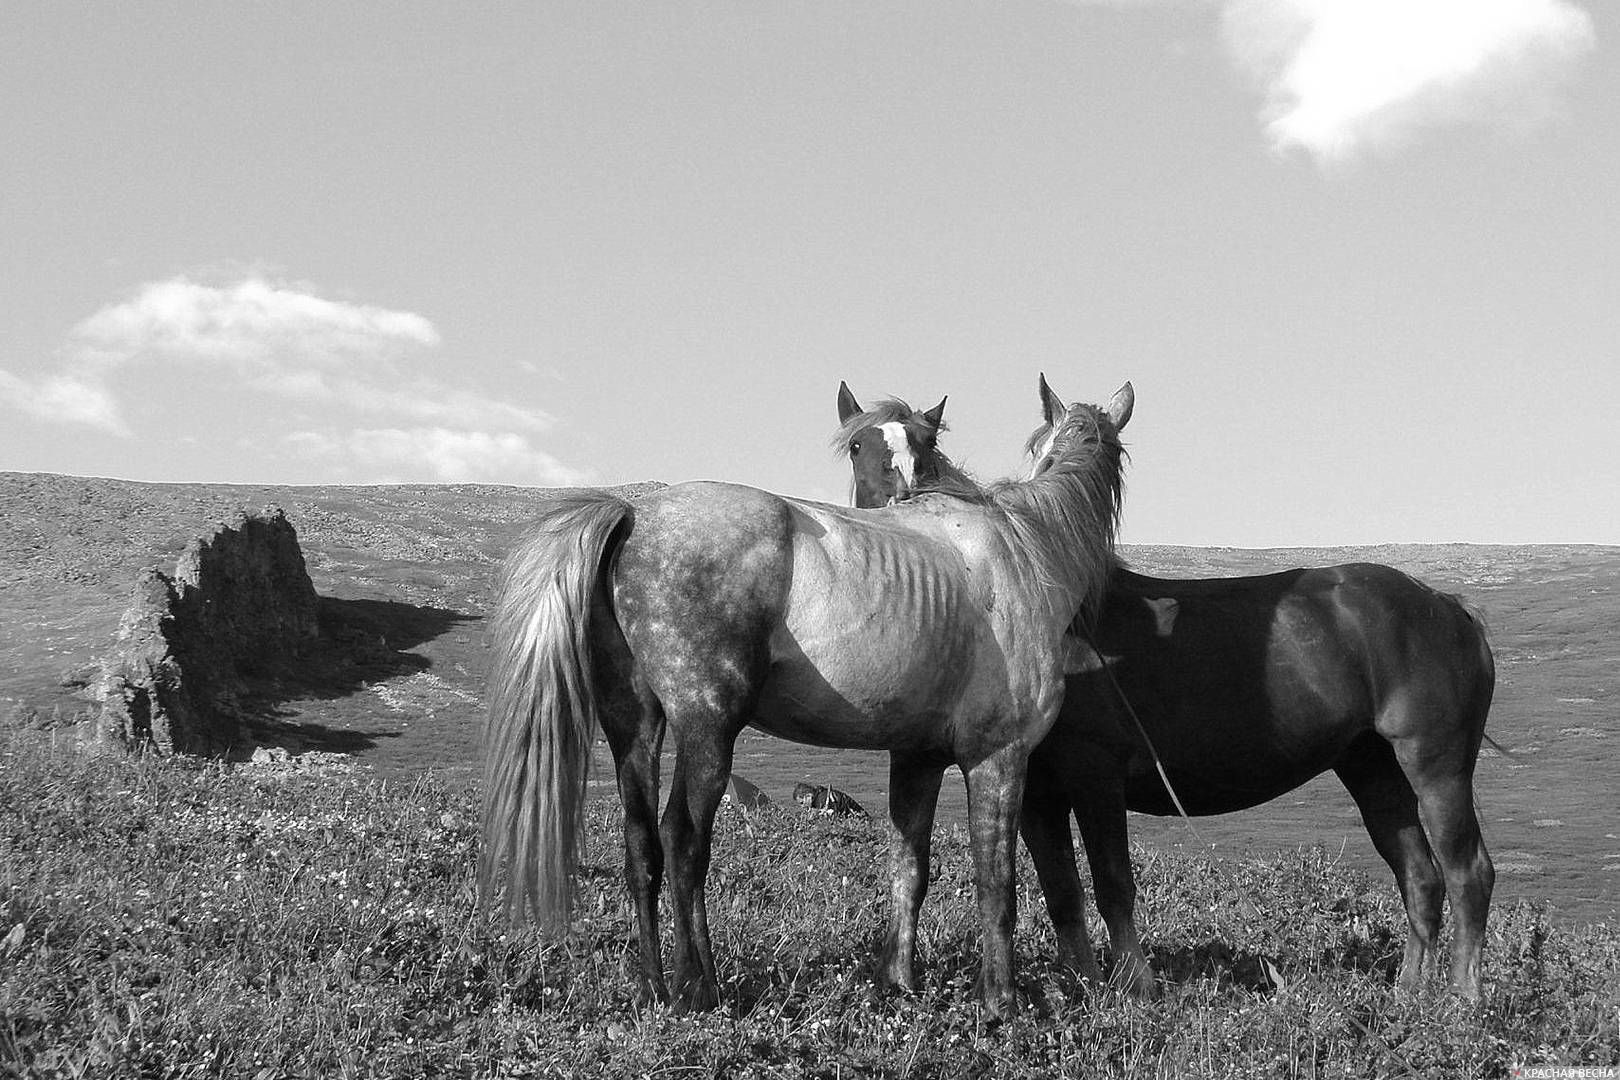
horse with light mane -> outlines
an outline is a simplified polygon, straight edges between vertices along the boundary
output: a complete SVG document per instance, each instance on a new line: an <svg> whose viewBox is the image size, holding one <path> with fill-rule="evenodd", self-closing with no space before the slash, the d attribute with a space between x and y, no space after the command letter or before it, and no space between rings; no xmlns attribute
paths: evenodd
<svg viewBox="0 0 1620 1080"><path fill-rule="evenodd" d="M1455 924L1449 980L1464 996L1479 998L1484 931L1495 874L1475 814L1472 778L1494 689L1494 663L1482 622L1465 604L1387 566L1362 563L1235 578L1161 579L1113 566L1103 603L1074 627L1089 669L1068 676L1060 719L1031 756L1020 827L1040 878L1062 959L1089 979L1101 976L1087 933L1068 815L1077 819L1120 982L1145 997L1157 991L1134 925L1135 882L1129 858L1126 809L1163 816L1177 812L1154 765L1155 751L1189 815L1219 814L1261 805L1332 769L1356 801L1374 846L1395 874L1411 927L1397 978L1412 988L1437 957L1442 902L1449 892ZM833 442L851 457L857 505L881 505L932 490L960 491L973 483L936 447L945 403L921 415L893 398L865 412L843 383L837 399L841 426ZM1041 469L1047 432L1036 432L1029 449ZM881 438L886 454L861 452ZM902 447L884 432L905 434Z"/></svg>
<svg viewBox="0 0 1620 1080"><path fill-rule="evenodd" d="M889 750L893 903L879 979L913 989L917 915L927 887L932 823L944 769L955 763L965 774L982 941L981 996L996 1015L1013 1005L1014 854L1027 757L1057 716L1066 662L1065 628L1104 585L1120 503L1122 456L1118 435L1133 400L1128 383L1107 406L1048 407L1052 465L1034 479L993 484L969 500L933 493L879 510L848 509L715 482L677 484L632 501L588 489L557 495L507 563L493 622L480 877L486 899L505 870L505 912L565 925L573 899L591 737L600 726L612 750L625 817L626 883L637 914L641 991L668 999L659 943L658 892L666 870L672 894L674 1002L681 1008L708 1008L719 1002L704 890L714 821L741 728L750 724L785 738L818 745ZM657 824L659 752L667 729L675 746L671 793Z"/></svg>

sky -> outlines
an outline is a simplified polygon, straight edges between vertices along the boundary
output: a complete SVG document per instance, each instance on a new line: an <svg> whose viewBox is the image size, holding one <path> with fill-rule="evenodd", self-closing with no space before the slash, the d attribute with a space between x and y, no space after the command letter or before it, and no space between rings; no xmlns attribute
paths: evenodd
<svg viewBox="0 0 1620 1080"><path fill-rule="evenodd" d="M0 469L166 481L316 484L467 481L547 486L714 478L845 503L849 468L830 451L840 379L865 403L894 394L924 408L949 395L943 448L982 479L1013 475L1039 414L1038 373L1067 399L1103 402L1127 379L1136 387L1122 541L1243 547L1418 542L1620 543L1620 6L1567 0L1190 0L628 3L503 4L18 4L0 30Z"/></svg>

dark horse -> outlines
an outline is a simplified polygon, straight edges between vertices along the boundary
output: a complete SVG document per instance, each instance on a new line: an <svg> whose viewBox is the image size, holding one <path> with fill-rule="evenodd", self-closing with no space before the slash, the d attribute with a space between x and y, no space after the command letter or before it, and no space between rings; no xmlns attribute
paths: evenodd
<svg viewBox="0 0 1620 1080"><path fill-rule="evenodd" d="M626 881L637 912L642 991L666 999L656 899L667 862L674 924L674 995L678 1007L712 1007L719 1000L704 893L713 824L740 731L748 723L797 742L890 751L893 907L879 979L912 989L916 920L926 887L933 816L944 769L957 764L966 776L983 950L980 993L995 1013L1012 1004L1013 871L1026 760L1056 718L1069 654L1064 630L1105 581L1119 507L1121 457L1118 432L1132 401L1128 383L1105 410L1079 404L1047 417L1057 430L1049 465L1037 479L995 485L973 503L937 494L881 510L852 510L714 482L675 485L632 502L589 489L557 496L508 562L494 621L480 876L486 897L505 866L507 913L563 923L572 904L590 741L598 724L611 745L625 815ZM659 750L667 727L676 753L668 804L656 828Z"/></svg>
<svg viewBox="0 0 1620 1080"><path fill-rule="evenodd" d="M1094 622L1074 628L1089 655L1088 669L1068 676L1061 717L1030 759L1021 830L1036 865L1063 959L1089 978L1100 975L1088 940L1068 818L1071 808L1078 821L1121 982L1141 995L1155 989L1133 922L1135 890L1127 843L1125 809L1165 816L1176 812L1129 710L1134 708L1188 814L1209 815L1244 809L1272 800L1331 768L1354 797L1374 846L1395 873L1411 930L1398 976L1402 985L1413 987L1436 957L1443 898L1450 894L1455 924L1450 976L1455 988L1476 999L1481 989L1480 957L1494 874L1474 810L1472 777L1494 688L1494 663L1482 624L1463 603L1384 565L1353 564L1246 577L1181 580L1151 578L1116 565ZM837 444L851 453L857 500L881 504L907 493L972 485L936 447L943 408L922 414L891 400L865 413L841 384ZM891 423L907 434L907 463L862 451Z"/></svg>

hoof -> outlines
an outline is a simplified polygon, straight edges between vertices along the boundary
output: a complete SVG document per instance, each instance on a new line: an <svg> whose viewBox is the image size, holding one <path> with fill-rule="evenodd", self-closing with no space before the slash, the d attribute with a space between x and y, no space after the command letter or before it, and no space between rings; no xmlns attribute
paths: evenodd
<svg viewBox="0 0 1620 1080"><path fill-rule="evenodd" d="M1160 1000L1162 992L1150 967L1144 961L1135 963L1129 962L1118 965L1112 973L1111 984L1116 986L1125 994L1137 1000L1151 1002Z"/></svg>
<svg viewBox="0 0 1620 1080"><path fill-rule="evenodd" d="M1018 1002L1016 990L1010 986L987 987L981 977L978 989L984 1021L992 1025L1001 1023L1011 1018L1017 1011Z"/></svg>
<svg viewBox="0 0 1620 1080"><path fill-rule="evenodd" d="M1017 1011L1016 999L1012 994L993 998L987 998L982 1001L982 1006L983 1021L987 1027L996 1027L1010 1020Z"/></svg>
<svg viewBox="0 0 1620 1080"><path fill-rule="evenodd" d="M714 1011L720 1004L718 988L704 983L695 983L679 988L672 1003L674 1010L679 1014L697 1013Z"/></svg>
<svg viewBox="0 0 1620 1080"><path fill-rule="evenodd" d="M670 1004L670 996L666 987L661 984L654 985L644 981L638 981L634 994L634 1002L638 1008L648 1008Z"/></svg>
<svg viewBox="0 0 1620 1080"><path fill-rule="evenodd" d="M1081 981L1089 986L1102 986L1105 982L1103 971L1091 949L1069 949L1059 948L1058 962Z"/></svg>

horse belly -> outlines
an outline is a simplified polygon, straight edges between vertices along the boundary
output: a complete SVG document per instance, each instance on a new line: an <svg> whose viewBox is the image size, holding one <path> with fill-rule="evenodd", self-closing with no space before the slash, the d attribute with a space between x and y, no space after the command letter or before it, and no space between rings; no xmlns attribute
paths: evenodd
<svg viewBox="0 0 1620 1080"><path fill-rule="evenodd" d="M771 669L762 689L757 726L795 741L852 748L917 749L948 745L953 721L971 701L1004 689L1006 677L993 661L998 654L982 620L954 597L921 601L892 586L887 597L862 595L825 581L814 591L796 595L787 620L771 638Z"/></svg>
<svg viewBox="0 0 1620 1080"><path fill-rule="evenodd" d="M1245 677L1236 671L1215 672L1197 663L1186 665L1174 690L1162 681L1152 687L1136 685L1140 716L1186 808L1193 814L1227 813L1260 805L1292 790L1334 765L1346 747L1371 721L1363 705L1334 684L1310 677L1301 657L1274 654ZM1175 812L1145 747L1130 756L1126 796L1132 809L1161 815Z"/></svg>
<svg viewBox="0 0 1620 1080"><path fill-rule="evenodd" d="M788 638L779 645L773 639L773 662L761 692L754 726L780 737L809 744L864 749L946 749L952 742L953 722L963 706L969 683L984 681L973 677L976 651L946 640L935 650L903 654L871 642L815 642L808 651L798 642Z"/></svg>
<svg viewBox="0 0 1620 1080"><path fill-rule="evenodd" d="M863 528L829 520L796 535L793 575L783 616L770 638L770 669L761 691L756 726L795 741L852 748L919 749L948 747L957 719L978 719L987 701L1008 698L1009 678L986 605L978 600L959 551L933 538L887 528Z"/></svg>

